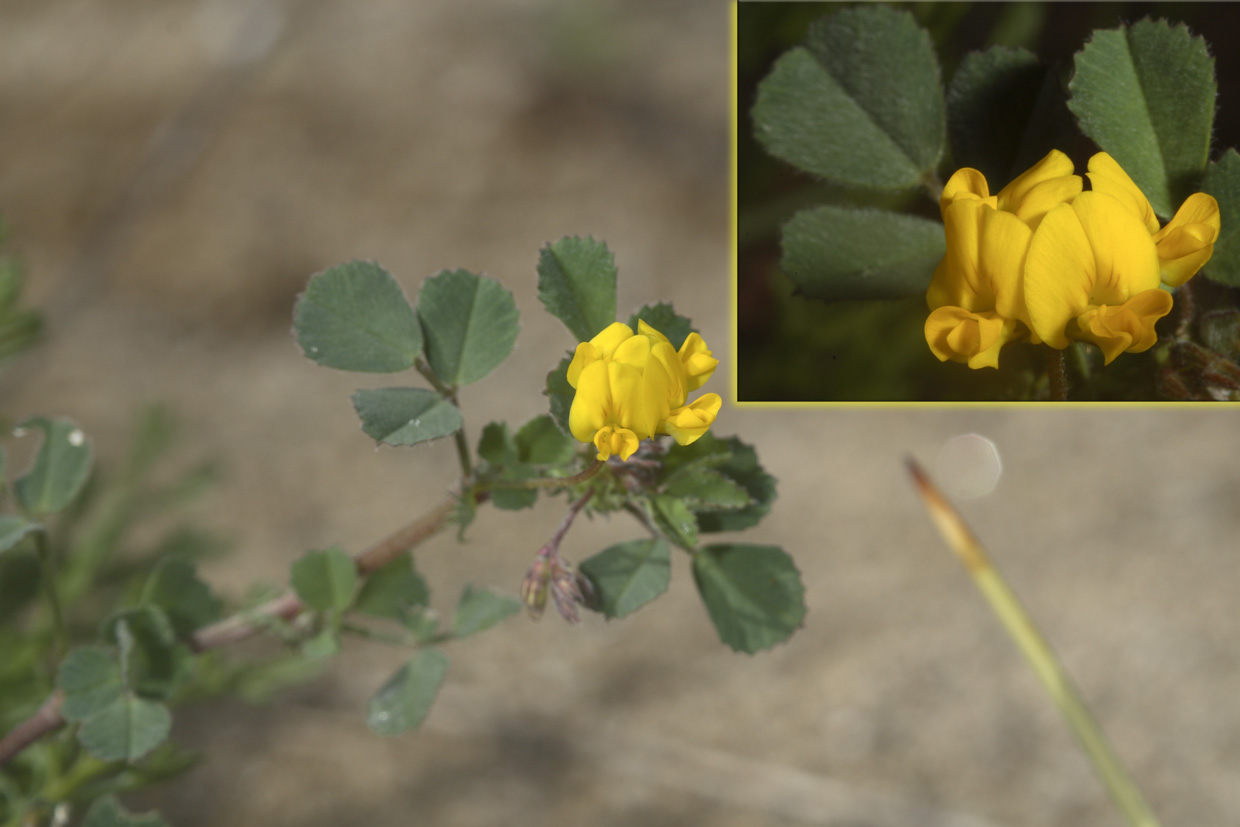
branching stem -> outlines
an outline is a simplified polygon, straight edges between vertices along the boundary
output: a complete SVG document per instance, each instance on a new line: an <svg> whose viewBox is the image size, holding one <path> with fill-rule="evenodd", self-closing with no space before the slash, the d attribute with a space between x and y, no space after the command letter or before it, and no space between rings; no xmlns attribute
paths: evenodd
<svg viewBox="0 0 1240 827"><path fill-rule="evenodd" d="M1047 371L1049 383L1049 396L1052 401L1068 401L1068 384L1064 354L1062 350L1051 347L1047 344L1046 348L1047 356Z"/></svg>

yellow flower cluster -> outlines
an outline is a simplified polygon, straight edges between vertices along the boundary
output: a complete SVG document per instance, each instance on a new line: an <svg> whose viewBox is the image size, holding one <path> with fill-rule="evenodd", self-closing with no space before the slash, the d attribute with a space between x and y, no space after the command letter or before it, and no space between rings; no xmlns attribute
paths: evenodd
<svg viewBox="0 0 1240 827"><path fill-rule="evenodd" d="M1101 348L1107 365L1122 352L1143 352L1155 343L1154 323L1172 310L1172 296L1164 289L1181 286L1209 260L1220 231L1219 207L1213 197L1199 192L1188 197L1167 226L1161 228L1145 195L1107 153L1097 153L1088 162L1089 191L1065 154L1055 150L993 196L982 173L970 168L959 169L946 184L939 201L946 231L946 252L935 272L926 296L931 312L925 324L926 340L937 358L967 363L971 368L997 367L1000 348L1008 342L1026 340L1062 349L1072 340L1093 342Z"/></svg>
<svg viewBox="0 0 1240 827"><path fill-rule="evenodd" d="M693 442L707 431L721 407L721 397L711 392L686 405L688 394L702 386L712 375L718 363L698 333L688 335L678 352L664 335L641 320L637 332L616 321L588 342L579 343L567 373L568 382L576 391L569 415L570 431L578 441L595 444L601 461L616 453L625 461L637 450L640 441L658 434L669 434L682 446Z"/></svg>

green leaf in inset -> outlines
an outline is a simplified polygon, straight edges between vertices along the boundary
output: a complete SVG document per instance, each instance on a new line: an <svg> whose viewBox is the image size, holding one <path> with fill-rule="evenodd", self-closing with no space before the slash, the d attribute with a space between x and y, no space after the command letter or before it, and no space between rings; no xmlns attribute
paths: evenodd
<svg viewBox="0 0 1240 827"><path fill-rule="evenodd" d="M80 721L110 705L125 693L119 662L115 651L99 646L76 647L68 652L58 669L56 683L64 696L61 711L66 720L73 722Z"/></svg>
<svg viewBox="0 0 1240 827"><path fill-rule="evenodd" d="M1202 185L1202 190L1216 198L1219 207L1221 226L1220 234L1214 246L1212 256L1201 272L1211 280L1234 287L1240 287L1240 156L1234 148L1230 148L1217 160L1208 165Z"/></svg>
<svg viewBox="0 0 1240 827"><path fill-rule="evenodd" d="M704 508L697 512L697 521L701 532L739 531L755 525L768 513L776 495L776 479L765 471L759 463L756 450L735 437L722 441L708 434L716 445L726 446L730 452L728 458L713 465L715 470L744 488L753 504L739 508L715 511Z"/></svg>
<svg viewBox="0 0 1240 827"><path fill-rule="evenodd" d="M20 543L25 537L37 531L43 530L43 526L38 523L29 521L19 516L13 515L0 516L0 552L4 552Z"/></svg>
<svg viewBox="0 0 1240 827"><path fill-rule="evenodd" d="M617 272L613 256L606 244L593 239L573 236L563 238L542 248L538 264L538 296L547 311L561 320L579 341L587 341L615 321Z"/></svg>
<svg viewBox="0 0 1240 827"><path fill-rule="evenodd" d="M802 623L805 615L804 588L792 559L780 547L742 544L721 544L703 547L693 555L693 573L699 592L722 641L732 649L752 653L772 646L788 638Z"/></svg>
<svg viewBox="0 0 1240 827"><path fill-rule="evenodd" d="M87 811L80 827L168 827L168 823L157 813L151 812L140 814L134 814L122 808L112 793L95 800Z"/></svg>
<svg viewBox="0 0 1240 827"><path fill-rule="evenodd" d="M163 698L169 696L192 676L194 662L192 654L186 646L177 642L176 634L168 617L159 607L150 604L116 611L104 621L103 639L120 647L120 657L129 688L145 696Z"/></svg>
<svg viewBox="0 0 1240 827"><path fill-rule="evenodd" d="M525 423L516 434L516 443L519 461L535 466L562 465L572 459L581 444L561 431L550 415L540 415Z"/></svg>
<svg viewBox="0 0 1240 827"><path fill-rule="evenodd" d="M426 356L433 370L442 381L452 386L469 384L486 376L506 358L513 348L519 329L517 308L512 294L494 279L464 270L445 270L425 281L418 298L417 311L424 332Z"/></svg>
<svg viewBox="0 0 1240 827"><path fill-rule="evenodd" d="M417 607L425 607L429 601L429 589L425 581L414 569L411 554L403 553L369 575L364 582L354 606L356 611L370 616L400 620Z"/></svg>
<svg viewBox="0 0 1240 827"><path fill-rule="evenodd" d="M461 595L452 618L452 632L455 637L462 638L487 629L519 611L522 604L519 599L486 589L474 589L471 585L467 585Z"/></svg>
<svg viewBox="0 0 1240 827"><path fill-rule="evenodd" d="M43 431L44 439L32 468L14 484L14 492L24 508L37 514L45 514L57 512L67 507L85 484L91 470L91 444L79 427L67 419L35 417L18 424L18 434L31 427Z"/></svg>
<svg viewBox="0 0 1240 827"><path fill-rule="evenodd" d="M97 759L107 762L138 760L164 741L170 732L171 718L169 710L162 704L126 694L84 720L78 731L78 741Z"/></svg>
<svg viewBox="0 0 1240 827"><path fill-rule="evenodd" d="M691 549L698 543L698 526L694 515L685 502L678 497L664 496L656 496L651 499L653 515L657 524L671 541L682 547Z"/></svg>
<svg viewBox="0 0 1240 827"><path fill-rule="evenodd" d="M480 436L477 448L478 456L493 466L502 467L519 463L519 453L516 440L510 432L506 423L498 422L491 422L484 427Z"/></svg>
<svg viewBox="0 0 1240 827"><path fill-rule="evenodd" d="M433 391L419 388L361 389L353 394L352 402L362 422L363 431L378 442L394 445L411 445L451 435L462 427L463 419L458 409Z"/></svg>
<svg viewBox="0 0 1240 827"><path fill-rule="evenodd" d="M973 167L984 173L992 192L996 192L1047 154L1052 149L1069 150L1073 139L1073 125L1055 72L1047 70L1031 52L997 46L984 51L969 53L961 60L947 92L947 123L956 167Z"/></svg>
<svg viewBox="0 0 1240 827"><path fill-rule="evenodd" d="M945 133L944 103L937 62L930 39L909 13L878 5L847 8L812 25L803 46L783 54L760 86L752 113L756 137L772 155L811 173L841 184L880 190L908 189L917 186L935 170L942 153Z"/></svg>
<svg viewBox="0 0 1240 827"><path fill-rule="evenodd" d="M636 333L639 320L644 321L668 338L674 348L679 349L685 340L693 330L692 323L688 318L677 315L671 303L660 303L644 306L630 317L628 324Z"/></svg>
<svg viewBox="0 0 1240 827"><path fill-rule="evenodd" d="M422 330L413 310L396 280L375 262L353 261L329 269L312 277L305 292L298 297L294 312L294 331L300 346L307 357L324 366L344 370L366 372L395 372L410 368L422 351Z"/></svg>
<svg viewBox="0 0 1240 827"><path fill-rule="evenodd" d="M1082 131L1113 157L1148 198L1156 213L1166 219L1189 194L1196 190L1208 160L1217 89L1213 61L1203 38L1191 36L1186 26L1145 19L1129 27L1094 31L1091 39L1075 57L1075 73L1069 85L1069 107L1076 116Z"/></svg>
<svg viewBox="0 0 1240 827"><path fill-rule="evenodd" d="M753 501L742 486L719 471L711 468L692 468L671 476L663 488L663 493L680 498L693 510L725 510L736 509L753 504Z"/></svg>
<svg viewBox="0 0 1240 827"><path fill-rule="evenodd" d="M668 543L661 538L625 542L614 545L580 563L579 570L593 584L596 598L602 612L609 618L618 618L628 615L666 591L670 580L670 556Z"/></svg>
<svg viewBox="0 0 1240 827"><path fill-rule="evenodd" d="M212 622L220 617L221 604L205 582L199 578L192 563L180 558L165 558L158 565L145 586L142 601L156 605L163 609L177 634L182 638L190 636L195 630Z"/></svg>
<svg viewBox="0 0 1240 827"><path fill-rule="evenodd" d="M571 434L569 423L569 415L576 390L569 383L567 377L567 371L572 359L570 355L562 359L558 366L547 375L545 394L549 399L550 414L553 420L566 435Z"/></svg>
<svg viewBox="0 0 1240 827"><path fill-rule="evenodd" d="M881 210L825 205L799 212L783 226L781 268L805 296L827 300L900 298L926 292L935 268L945 253L944 225L920 217Z"/></svg>
<svg viewBox="0 0 1240 827"><path fill-rule="evenodd" d="M339 548L330 548L325 550L308 552L292 564L291 583L298 596L305 605L314 610L340 612L351 606L357 588L358 578L356 563L349 555Z"/></svg>
<svg viewBox="0 0 1240 827"><path fill-rule="evenodd" d="M395 736L419 726L427 715L446 673L449 662L448 657L438 649L429 649L420 652L397 671L370 699L367 710L367 725L373 732L386 736Z"/></svg>

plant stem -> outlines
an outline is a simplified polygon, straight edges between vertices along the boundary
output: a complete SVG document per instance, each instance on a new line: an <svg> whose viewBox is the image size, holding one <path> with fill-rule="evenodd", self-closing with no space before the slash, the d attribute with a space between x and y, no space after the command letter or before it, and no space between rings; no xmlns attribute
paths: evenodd
<svg viewBox="0 0 1240 827"><path fill-rule="evenodd" d="M40 581L52 618L55 642L55 651L57 660L63 657L67 649L67 632L62 608L55 579L55 570L45 528L34 532L36 553L41 565Z"/></svg>
<svg viewBox="0 0 1240 827"><path fill-rule="evenodd" d="M456 388L444 384L432 368L422 357L418 357L415 362L415 368L441 396L459 408L456 392ZM463 424L453 435L464 480L470 480L473 472L471 455Z"/></svg>
<svg viewBox="0 0 1240 827"><path fill-rule="evenodd" d="M555 487L569 487L587 481L595 476L607 463L602 460L596 460L593 464L577 474L569 477L550 477L520 480L498 480L487 483L481 490L487 490L496 488L509 489L533 489Z"/></svg>
<svg viewBox="0 0 1240 827"><path fill-rule="evenodd" d="M53 803L69 799L79 787L114 769L115 765L95 758L83 750L67 773L57 778L42 791L41 797Z"/></svg>
<svg viewBox="0 0 1240 827"><path fill-rule="evenodd" d="M63 701L63 693L56 689L33 715L12 730L0 740L0 767L46 733L62 725L64 720L60 713L60 708Z"/></svg>
<svg viewBox="0 0 1240 827"><path fill-rule="evenodd" d="M1049 384L1049 393L1051 401L1068 401L1068 386L1064 354L1062 350L1056 349L1046 345L1047 357L1047 369Z"/></svg>
<svg viewBox="0 0 1240 827"><path fill-rule="evenodd" d="M958 513L936 488L918 465L909 458L907 465L933 521L947 543L959 558L1050 696L1091 761L1116 806L1133 827L1159 827L1159 821L1111 746L1060 662L1017 597L991 562L987 554Z"/></svg>

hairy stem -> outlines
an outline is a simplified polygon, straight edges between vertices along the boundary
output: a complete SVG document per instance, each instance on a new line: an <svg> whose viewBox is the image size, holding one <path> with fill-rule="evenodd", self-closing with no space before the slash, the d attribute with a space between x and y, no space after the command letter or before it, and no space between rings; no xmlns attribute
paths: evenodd
<svg viewBox="0 0 1240 827"><path fill-rule="evenodd" d="M922 469L910 458L907 465L933 521L950 548L954 551L1040 681L1089 758L1116 806L1132 827L1159 827L1159 821L1113 749L1059 660L1025 609L961 517L931 482Z"/></svg>
<svg viewBox="0 0 1240 827"><path fill-rule="evenodd" d="M433 369L422 357L418 357L415 362L415 368L441 396L459 408L456 388L446 385L438 376ZM463 425L454 434L454 439L462 472L463 479L468 480L472 477L473 471L472 460L468 442Z"/></svg>
<svg viewBox="0 0 1240 827"><path fill-rule="evenodd" d="M483 490L495 488L512 489L533 489L555 487L569 487L587 481L595 476L608 462L601 460L596 460L593 464L578 474L568 477L550 477L521 480L499 480L487 483L484 488L480 487L474 490Z"/></svg>
<svg viewBox="0 0 1240 827"><path fill-rule="evenodd" d="M222 647L251 637L266 628L268 621L276 618L291 620L305 608L294 593L289 592L258 606L197 630L189 641L192 648L198 652ZM416 519L380 540L354 557L359 573L364 576L370 574L396 557L442 530L456 502L450 498ZM64 696L57 689L30 718L20 724L0 740L0 768L32 743L66 723L59 710Z"/></svg>
<svg viewBox="0 0 1240 827"><path fill-rule="evenodd" d="M1046 345L1047 357L1047 371L1049 383L1049 393L1051 401L1068 401L1068 384L1064 354L1062 350L1056 349Z"/></svg>

